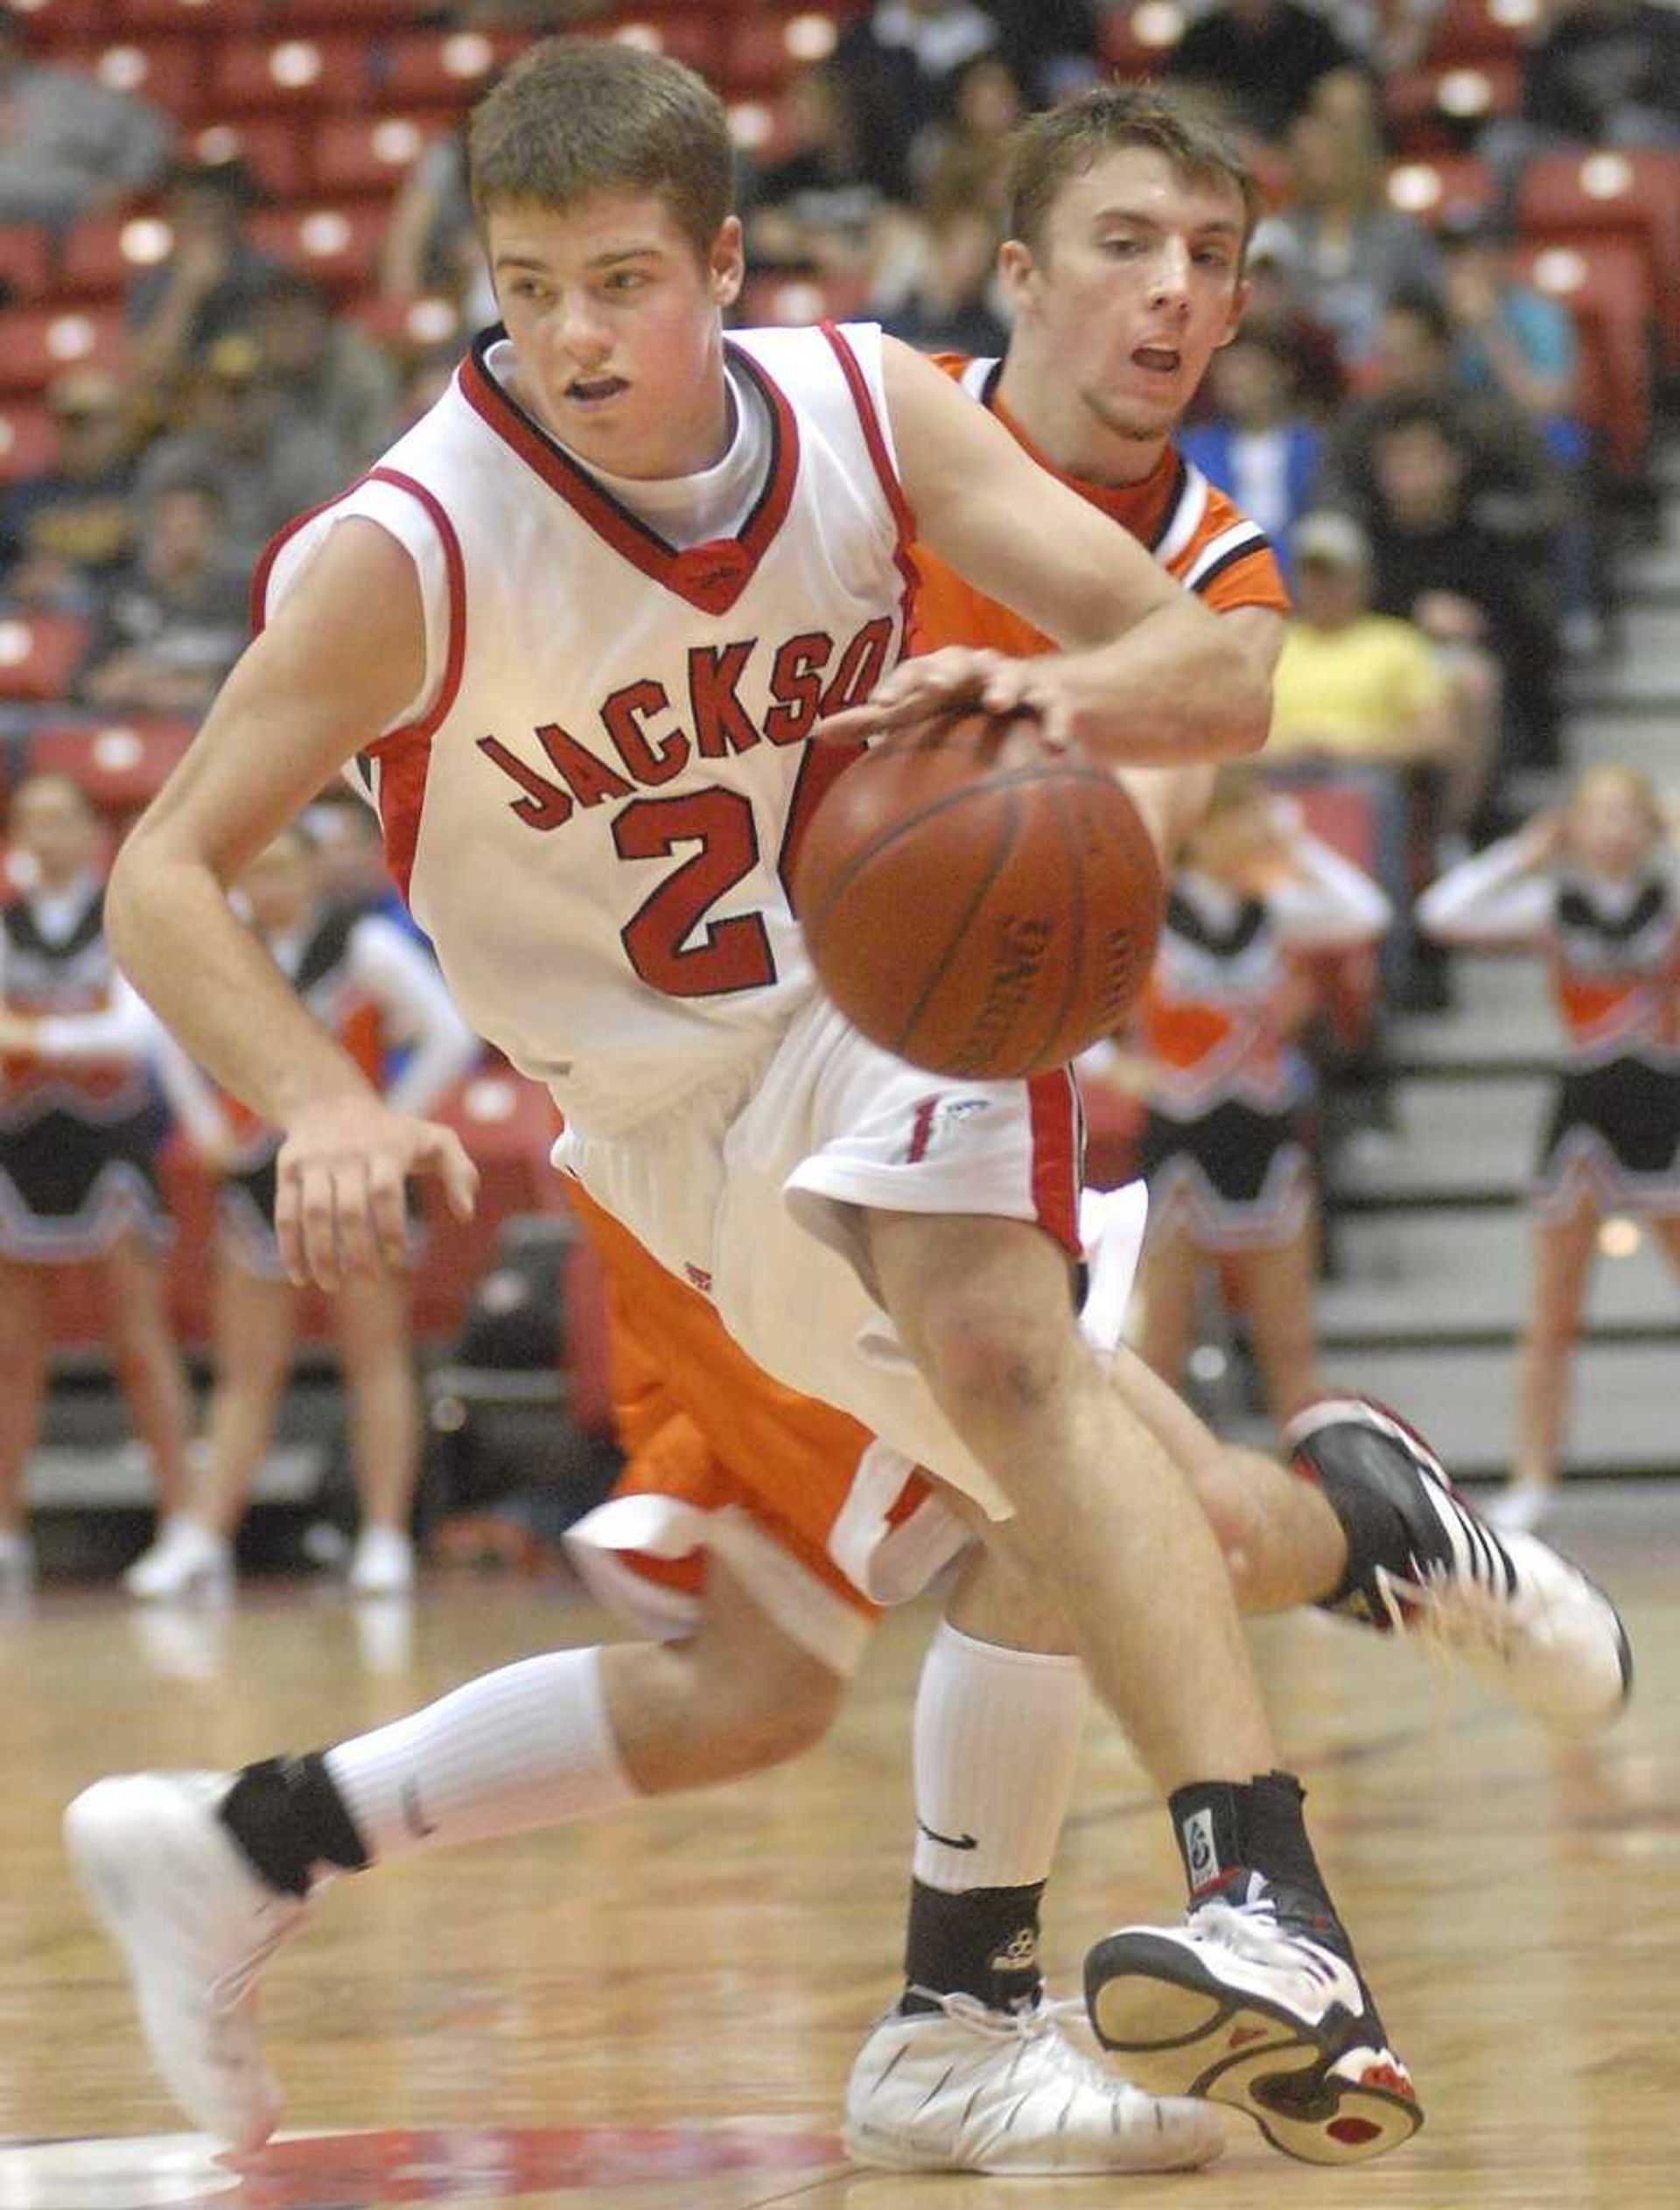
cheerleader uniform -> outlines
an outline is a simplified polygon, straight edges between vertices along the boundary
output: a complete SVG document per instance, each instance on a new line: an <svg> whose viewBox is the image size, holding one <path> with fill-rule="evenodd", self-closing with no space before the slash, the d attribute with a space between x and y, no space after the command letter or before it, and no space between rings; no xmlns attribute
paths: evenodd
<svg viewBox="0 0 1680 2210"><path fill-rule="evenodd" d="M1536 873L1515 837L1502 840L1449 871L1418 900L1418 924L1442 941L1536 948L1546 955L1567 1051L1535 1172L1532 1197L1543 1217L1572 1212L1586 1186L1602 1210L1656 1216L1680 1213L1680 899L1671 868L1656 862L1626 880L1606 878L1568 863Z"/></svg>
<svg viewBox="0 0 1680 2210"><path fill-rule="evenodd" d="M145 1061L159 1032L146 1006L116 968L103 934L103 891L91 878L84 878L60 892L37 892L0 909L0 998L8 1011L36 1021L30 1053L7 1061L0 1080L0 1257L24 1263L65 1263L103 1256L132 1228L160 1249L172 1234L156 1169L165 1122Z"/></svg>
<svg viewBox="0 0 1680 2210"><path fill-rule="evenodd" d="M376 1088L381 1087L387 1047L410 1046L401 1071L386 1093L387 1102L397 1112L423 1115L474 1061L482 1047L457 1010L431 959L409 933L382 914L360 906L332 906L311 916L298 931L265 939L267 948L315 1017L336 1035ZM159 1057L169 1103L192 1138L220 1151L231 1134L234 1148L216 1193L219 1227L244 1269L264 1279L284 1280L285 1270L274 1230L277 1155L284 1138L227 1094L219 1092L172 1039Z"/></svg>
<svg viewBox="0 0 1680 2210"><path fill-rule="evenodd" d="M1292 1241L1308 1221L1314 1175L1301 1122L1313 1082L1308 1067L1291 1043L1284 1007L1292 979L1290 955L1354 946L1381 935L1392 914L1388 900L1367 876L1314 837L1301 836L1292 848L1301 875L1258 898L1237 892L1193 869L1181 870L1172 886L1158 955L1142 1009L1140 1042L1151 1063L1151 1103L1141 1142L1138 1170L1149 1185L1152 1234L1182 1228L1201 1247L1222 1254L1274 1246Z"/></svg>

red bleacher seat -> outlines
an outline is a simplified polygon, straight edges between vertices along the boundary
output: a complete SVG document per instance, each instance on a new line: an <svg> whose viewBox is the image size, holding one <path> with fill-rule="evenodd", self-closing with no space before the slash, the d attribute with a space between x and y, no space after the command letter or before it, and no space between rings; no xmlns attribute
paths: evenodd
<svg viewBox="0 0 1680 2210"><path fill-rule="evenodd" d="M444 33L410 33L395 38L382 50L376 83L378 104L400 111L413 106L466 107L476 98L501 68L530 42L527 37L512 33L467 31Z"/></svg>
<svg viewBox="0 0 1680 2210"><path fill-rule="evenodd" d="M388 209L383 202L336 201L307 207L260 211L250 220L250 234L259 248L304 270L332 291L358 291L372 283L388 221Z"/></svg>
<svg viewBox="0 0 1680 2210"><path fill-rule="evenodd" d="M1108 69L1130 79L1156 73L1182 38L1188 21L1186 11L1166 0L1144 0L1141 6L1104 8L1099 34L1099 53Z"/></svg>
<svg viewBox="0 0 1680 2210"><path fill-rule="evenodd" d="M708 11L654 1L654 4L627 7L611 30L612 38L647 51L662 52L700 72L722 89L728 89L725 54L731 28L723 10Z"/></svg>
<svg viewBox="0 0 1680 2210"><path fill-rule="evenodd" d="M1666 360L1680 367L1680 152L1631 151L1542 157L1530 163L1523 174L1518 197L1518 220L1523 234L1538 241L1578 245L1591 256L1606 238L1619 236L1637 246L1644 257Z"/></svg>
<svg viewBox="0 0 1680 2210"><path fill-rule="evenodd" d="M424 294L410 297L370 296L351 302L346 311L357 326L397 354L422 353L452 342L458 342L465 350L465 332L460 311L452 299L443 294Z"/></svg>
<svg viewBox="0 0 1680 2210"><path fill-rule="evenodd" d="M165 260L172 249L173 234L169 224L159 216L119 214L92 217L74 226L64 241L54 290L55 295L69 299L119 299L140 270Z"/></svg>
<svg viewBox="0 0 1680 2210"><path fill-rule="evenodd" d="M198 115L204 95L204 39L200 38L157 38L107 44L92 57L91 65L94 77L110 89L143 98L164 109L178 122L190 121Z"/></svg>
<svg viewBox="0 0 1680 2210"><path fill-rule="evenodd" d="M38 393L66 369L83 364L106 367L120 372L126 363L127 337L120 306L94 304L81 308L40 307L13 309L0 315L0 394Z"/></svg>
<svg viewBox="0 0 1680 2210"><path fill-rule="evenodd" d="M218 114L314 115L326 109L360 106L367 94L367 40L354 34L326 34L282 39L228 38L217 46L206 96L210 108Z"/></svg>
<svg viewBox="0 0 1680 2210"><path fill-rule="evenodd" d="M1634 476L1648 458L1653 417L1652 307L1646 261L1638 248L1628 241L1600 238L1588 247L1529 245L1515 256L1517 273L1572 309L1581 345L1581 375L1574 411L1598 436L1605 458L1622 476Z"/></svg>
<svg viewBox="0 0 1680 2210"><path fill-rule="evenodd" d="M52 702L64 698L87 645L89 626L83 618L73 614L0 615L0 699Z"/></svg>
<svg viewBox="0 0 1680 2210"><path fill-rule="evenodd" d="M48 236L41 226L30 224L0 224L0 282L10 299L25 299L39 296L49 288L51 257Z"/></svg>
<svg viewBox="0 0 1680 2210"><path fill-rule="evenodd" d="M262 28L273 11L269 0L103 0L109 26L125 35L144 35L169 31L201 35L208 31L245 32Z"/></svg>
<svg viewBox="0 0 1680 2210"><path fill-rule="evenodd" d="M179 718L138 716L130 718L94 723L40 723L30 733L27 752L28 772L65 774L82 787L102 813L121 817L146 805L191 744L197 724Z"/></svg>
<svg viewBox="0 0 1680 2210"><path fill-rule="evenodd" d="M44 52L55 52L86 41L109 31L111 21L109 0L21 0L18 11L26 18L27 34L32 48Z"/></svg>
<svg viewBox="0 0 1680 2210"><path fill-rule="evenodd" d="M1540 12L1538 0L1438 0L1438 10L1428 38L1427 57L1431 65L1440 67L1520 59L1525 30L1535 23Z"/></svg>
<svg viewBox="0 0 1680 2210"><path fill-rule="evenodd" d="M0 403L0 485L46 472L55 465L60 445L57 419L43 403L26 402Z"/></svg>
<svg viewBox="0 0 1680 2210"><path fill-rule="evenodd" d="M1444 68L1434 66L1392 73L1384 82L1383 109L1397 146L1409 154L1453 150L1490 118L1515 114L1520 94L1520 69L1515 61L1492 60Z"/></svg>
<svg viewBox="0 0 1680 2210"><path fill-rule="evenodd" d="M313 182L317 191L325 194L389 192L399 184L427 143L452 126L452 115L435 113L417 116L382 114L375 116L337 115L326 118L314 137L312 148Z"/></svg>
<svg viewBox="0 0 1680 2210"><path fill-rule="evenodd" d="M359 32L381 34L411 27L417 11L413 0L267 0L265 23L268 27L288 31L354 27Z"/></svg>
<svg viewBox="0 0 1680 2210"><path fill-rule="evenodd" d="M238 161L270 195L281 200L298 199L308 190L312 177L308 124L286 115L246 115L227 120L205 120L188 139L186 149L199 163L212 166Z"/></svg>

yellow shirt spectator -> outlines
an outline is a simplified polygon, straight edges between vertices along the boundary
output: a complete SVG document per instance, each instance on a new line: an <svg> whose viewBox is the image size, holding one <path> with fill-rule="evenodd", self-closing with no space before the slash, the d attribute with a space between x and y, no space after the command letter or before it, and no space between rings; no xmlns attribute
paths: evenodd
<svg viewBox="0 0 1680 2210"><path fill-rule="evenodd" d="M1365 760L1407 760L1439 752L1442 744L1441 717L1450 696L1450 684L1432 642L1410 622L1368 612L1334 628L1321 628L1297 619L1290 626L1275 677L1272 731L1266 752L1269 758L1309 752Z"/></svg>

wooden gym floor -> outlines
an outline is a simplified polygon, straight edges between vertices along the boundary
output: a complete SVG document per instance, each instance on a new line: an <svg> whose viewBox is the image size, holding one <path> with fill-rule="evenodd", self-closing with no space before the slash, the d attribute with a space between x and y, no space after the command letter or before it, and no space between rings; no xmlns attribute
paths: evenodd
<svg viewBox="0 0 1680 2210"><path fill-rule="evenodd" d="M1679 1494L1645 1486L1571 1504L1570 1545L1623 1599L1642 1670L1634 1710L1597 1745L1558 1746L1461 1680L1443 1682L1412 1654L1315 1618L1269 1623L1256 1637L1286 1756L1310 1779L1317 1842L1429 2114L1420 2138L1387 2162L1337 2173L1288 2163L1235 2118L1226 2159L1201 2176L1112 2181L917 2179L851 2172L836 2142L838 2099L855 2043L894 1986L908 1850L907 1708L930 1609L888 1622L831 1741L803 1763L732 1790L339 1883L267 1983L271 2051L287 2088L289 2131L241 2178L186 2136L148 2071L116 1964L69 1887L56 1832L63 1801L97 1773L141 1765L225 1764L316 1745L404 1710L471 1673L554 1644L596 1639L599 1616L557 1586L433 1581L413 1608L355 1607L327 1588L253 1585L232 1614L139 1613L104 1590L50 1593L0 1623L0 2210L367 2210L410 2202L525 2210L1095 2210L1097 2205L1402 2210L1671 2210L1680 2057L1668 1989L1680 1973ZM1071 1993L1084 1943L1110 1923L1168 1912L1179 1892L1166 1828L1112 1727L1096 1723L1046 1921L1054 1983Z"/></svg>

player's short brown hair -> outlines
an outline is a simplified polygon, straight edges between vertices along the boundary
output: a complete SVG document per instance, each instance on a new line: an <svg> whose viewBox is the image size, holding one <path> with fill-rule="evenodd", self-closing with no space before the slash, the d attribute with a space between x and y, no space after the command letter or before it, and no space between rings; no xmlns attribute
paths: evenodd
<svg viewBox="0 0 1680 2210"><path fill-rule="evenodd" d="M1229 185L1241 197L1244 211L1242 244L1244 251L1264 207L1259 185L1234 140L1212 111L1191 94L1171 94L1151 83L1112 82L1097 85L1029 119L1015 136L1008 175L1008 234L1039 252L1050 211L1065 188L1107 154L1137 145L1157 151L1188 181Z"/></svg>
<svg viewBox="0 0 1680 2210"><path fill-rule="evenodd" d="M639 191L659 194L700 255L705 255L734 204L733 157L724 108L715 93L698 75L676 61L614 41L561 36L542 40L525 52L476 107L468 132L469 182L475 214L481 229L492 206L522 202L558 212L599 191Z"/></svg>

